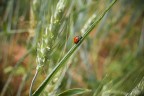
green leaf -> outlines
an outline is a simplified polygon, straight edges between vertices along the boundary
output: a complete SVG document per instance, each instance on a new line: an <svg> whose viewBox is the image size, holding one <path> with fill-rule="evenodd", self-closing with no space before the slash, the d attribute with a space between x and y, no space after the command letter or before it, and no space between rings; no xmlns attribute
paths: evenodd
<svg viewBox="0 0 144 96"><path fill-rule="evenodd" d="M76 88L72 89L70 89L63 92L57 95L58 96L71 96L81 94L88 92L90 92L90 90L88 89Z"/></svg>
<svg viewBox="0 0 144 96"><path fill-rule="evenodd" d="M26 71L24 67L20 66L16 69L18 70L15 70L14 74L17 75L22 75L26 73Z"/></svg>
<svg viewBox="0 0 144 96"><path fill-rule="evenodd" d="M4 73L6 73L6 74L12 71L13 69L13 67L11 66L9 66L4 69Z"/></svg>

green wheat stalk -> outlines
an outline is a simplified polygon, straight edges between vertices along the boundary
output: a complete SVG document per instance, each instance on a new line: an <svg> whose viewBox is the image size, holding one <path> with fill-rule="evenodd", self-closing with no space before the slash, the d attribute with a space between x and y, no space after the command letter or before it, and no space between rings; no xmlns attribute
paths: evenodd
<svg viewBox="0 0 144 96"><path fill-rule="evenodd" d="M128 94L125 96L140 96L141 93L144 92L144 76L141 80L133 90Z"/></svg>
<svg viewBox="0 0 144 96"><path fill-rule="evenodd" d="M36 60L38 65L37 65L35 74L31 83L30 90L30 96L32 95L32 88L38 74L38 73L43 66L45 66L45 64L47 64L50 59L50 55L52 51L55 40L58 35L60 24L61 26L61 19L63 15L65 6L66 4L66 0L59 0L59 2L57 4L55 12L51 17L49 26L43 29L46 30L42 33L41 40L37 45L37 58Z"/></svg>

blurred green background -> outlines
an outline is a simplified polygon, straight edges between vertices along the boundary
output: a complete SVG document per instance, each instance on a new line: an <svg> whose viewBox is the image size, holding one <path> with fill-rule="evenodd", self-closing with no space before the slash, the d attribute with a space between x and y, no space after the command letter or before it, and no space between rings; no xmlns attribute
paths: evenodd
<svg viewBox="0 0 144 96"><path fill-rule="evenodd" d="M118 0L113 6L105 15L98 25L94 28L77 50L73 53L72 57L68 59L67 63L69 67L64 74L60 75L62 77L60 83L58 84L53 80L45 89L41 95L44 96L52 96L47 94L60 93L67 89L76 88L84 88L89 89L92 91L77 96L98 96L123 96L130 93L139 84L144 81L142 78L144 77L144 0ZM42 40L43 33L50 24L51 22L51 18L55 11L58 0L0 0L0 92L2 96L28 96L29 92L30 85L36 69L37 63L36 63L38 43ZM60 27L55 27L54 33L55 39L52 44L52 49L47 58L49 62L45 66L41 71L36 80L34 84L33 91L38 87L47 75L63 57L74 44L73 41L74 36L79 35L83 35L82 30L87 21L91 18L94 13L99 16L102 10L106 9L112 0L68 0L65 7L64 11L61 15L61 23ZM144 94L144 82L141 88L139 94ZM52 89L56 86L58 86L57 90ZM135 95L138 96L144 96L144 95ZM55 33L60 30L57 34Z"/></svg>

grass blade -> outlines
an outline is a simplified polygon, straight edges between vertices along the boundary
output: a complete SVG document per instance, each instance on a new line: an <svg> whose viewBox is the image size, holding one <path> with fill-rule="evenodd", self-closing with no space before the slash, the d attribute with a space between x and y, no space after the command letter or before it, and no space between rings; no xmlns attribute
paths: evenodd
<svg viewBox="0 0 144 96"><path fill-rule="evenodd" d="M89 92L91 91L87 89L77 88L73 88L75 89L70 89L63 92L57 95L58 96L72 96L85 93L88 92Z"/></svg>

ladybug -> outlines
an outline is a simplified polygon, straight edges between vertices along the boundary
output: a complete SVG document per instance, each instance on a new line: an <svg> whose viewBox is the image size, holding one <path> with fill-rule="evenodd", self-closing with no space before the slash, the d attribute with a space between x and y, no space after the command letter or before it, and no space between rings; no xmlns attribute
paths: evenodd
<svg viewBox="0 0 144 96"><path fill-rule="evenodd" d="M82 38L82 36L75 36L74 39L74 43L77 44Z"/></svg>

